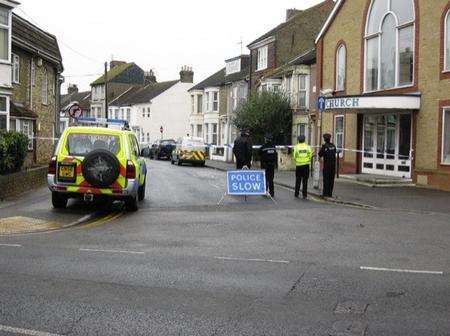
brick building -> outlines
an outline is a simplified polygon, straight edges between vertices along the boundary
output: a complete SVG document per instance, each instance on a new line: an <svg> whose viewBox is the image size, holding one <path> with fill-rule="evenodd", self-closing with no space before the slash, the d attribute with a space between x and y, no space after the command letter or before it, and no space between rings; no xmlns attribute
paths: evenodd
<svg viewBox="0 0 450 336"><path fill-rule="evenodd" d="M44 31L16 14L12 14L12 37L11 66L12 95L10 100L9 129L24 133L30 138L29 151L25 166L31 166L37 164L46 164L53 153L58 126L60 79L63 70L62 59L56 37Z"/></svg>
<svg viewBox="0 0 450 336"><path fill-rule="evenodd" d="M411 179L419 185L450 190L450 1L444 0L338 0L317 38L318 80L323 96L327 96L319 102L324 110L321 133L327 132L332 133L337 146L346 148L342 160L342 171L350 173L367 173L400 177Z"/></svg>
<svg viewBox="0 0 450 336"><path fill-rule="evenodd" d="M139 66L134 63L129 63L121 61L114 61L116 60L110 62L109 69L107 73L108 89L108 101L111 101L116 98L135 85L144 85L145 81L145 72ZM92 117L105 118L105 76L103 75L91 83L91 101L90 116Z"/></svg>
<svg viewBox="0 0 450 336"><path fill-rule="evenodd" d="M286 21L259 37L248 46L251 52L251 68L250 79L251 91L282 91L288 95L291 100L291 104L293 116L292 137L290 142L294 143L297 136L304 134L309 144L316 145L316 97L317 93L316 76L316 62L315 39L326 19L334 6L334 1L328 0L304 10L286 10Z"/></svg>

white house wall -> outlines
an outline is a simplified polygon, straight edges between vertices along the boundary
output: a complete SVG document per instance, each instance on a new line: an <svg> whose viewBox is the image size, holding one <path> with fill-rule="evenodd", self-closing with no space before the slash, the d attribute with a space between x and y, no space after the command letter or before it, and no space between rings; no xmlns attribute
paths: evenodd
<svg viewBox="0 0 450 336"><path fill-rule="evenodd" d="M160 127L162 126L164 130L163 134L163 138L168 139L177 139L187 135L190 131L189 117L191 113L191 99L188 90L194 85L191 83L180 83L176 84L152 100L151 104L141 104L133 106L131 126L139 126L145 134L150 133L150 143L151 143L161 138ZM142 108L150 107L151 112L150 117L142 117ZM147 143L147 135L145 139Z"/></svg>

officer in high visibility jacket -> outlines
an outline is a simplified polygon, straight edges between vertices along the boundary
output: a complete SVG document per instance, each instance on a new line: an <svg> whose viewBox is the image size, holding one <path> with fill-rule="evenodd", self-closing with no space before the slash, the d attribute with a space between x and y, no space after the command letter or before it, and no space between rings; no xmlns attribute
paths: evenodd
<svg viewBox="0 0 450 336"><path fill-rule="evenodd" d="M302 184L302 192L303 200L307 198L308 179L310 172L310 167L313 155L311 147L304 142L306 141L305 136L298 136L298 144L294 148L293 156L296 164L296 172L295 195L296 199L299 197L300 187Z"/></svg>

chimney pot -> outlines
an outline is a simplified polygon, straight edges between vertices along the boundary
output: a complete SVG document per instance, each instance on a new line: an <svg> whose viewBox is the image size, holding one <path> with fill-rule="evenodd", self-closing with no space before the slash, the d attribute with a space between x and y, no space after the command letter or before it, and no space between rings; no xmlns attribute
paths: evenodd
<svg viewBox="0 0 450 336"><path fill-rule="evenodd" d="M68 89L68 94L72 94L77 93L79 92L78 88L76 84L69 84Z"/></svg>
<svg viewBox="0 0 450 336"><path fill-rule="evenodd" d="M183 83L193 83L194 81L194 73L192 67L185 65L181 67L180 76L180 81Z"/></svg>

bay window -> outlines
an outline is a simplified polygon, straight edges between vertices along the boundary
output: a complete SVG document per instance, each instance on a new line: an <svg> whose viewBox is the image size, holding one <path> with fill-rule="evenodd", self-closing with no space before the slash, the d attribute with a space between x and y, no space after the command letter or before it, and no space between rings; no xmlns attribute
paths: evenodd
<svg viewBox="0 0 450 336"><path fill-rule="evenodd" d="M203 113L203 105L202 107L203 100L203 96L201 95L197 95L197 113L199 114Z"/></svg>
<svg viewBox="0 0 450 336"><path fill-rule="evenodd" d="M450 107L443 109L442 130L442 154L441 163L446 165L450 165Z"/></svg>
<svg viewBox="0 0 450 336"><path fill-rule="evenodd" d="M8 130L9 123L8 102L8 98L4 96L0 96L0 130Z"/></svg>
<svg viewBox="0 0 450 336"><path fill-rule="evenodd" d="M306 109L309 107L308 90L309 84L308 86L309 75L306 75L302 74L304 75L299 75L298 80L298 108L302 109Z"/></svg>
<svg viewBox="0 0 450 336"><path fill-rule="evenodd" d="M346 48L344 44L342 44L337 48L336 57L336 67L335 72L336 70L336 76L335 91L343 91L345 90L345 86L346 64Z"/></svg>
<svg viewBox="0 0 450 336"><path fill-rule="evenodd" d="M372 0L371 5L366 22L365 41L365 91L374 91L413 85L414 67L415 13L413 0Z"/></svg>
<svg viewBox="0 0 450 336"><path fill-rule="evenodd" d="M12 79L13 83L20 83L20 60L19 56L13 54L12 57Z"/></svg>
<svg viewBox="0 0 450 336"><path fill-rule="evenodd" d="M213 92L213 100L212 104L213 108L213 112L217 112L218 110L218 103L219 105L218 97L219 93L217 92Z"/></svg>

